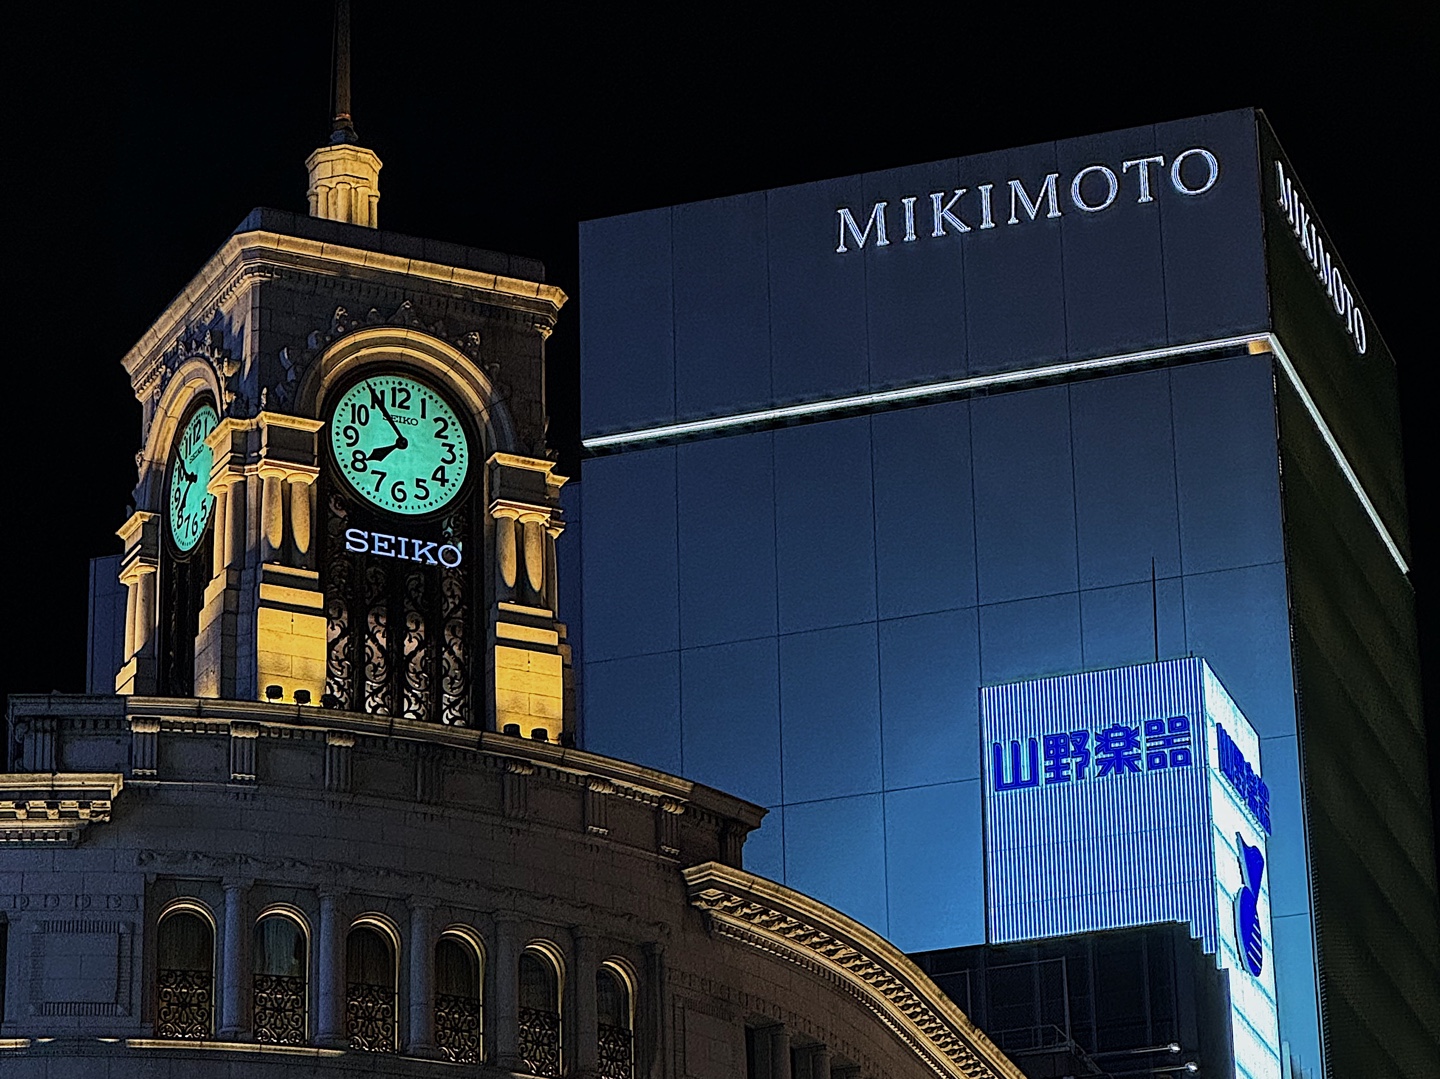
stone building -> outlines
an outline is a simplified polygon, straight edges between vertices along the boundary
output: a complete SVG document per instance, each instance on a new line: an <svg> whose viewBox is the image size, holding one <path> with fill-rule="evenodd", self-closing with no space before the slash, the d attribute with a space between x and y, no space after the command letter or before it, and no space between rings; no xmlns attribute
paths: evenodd
<svg viewBox="0 0 1440 1079"><path fill-rule="evenodd" d="M765 811L735 797L651 769L577 750L565 626L557 620L555 539L564 527L552 458L545 452L544 345L565 298L533 261L378 231L378 160L341 116L333 141L310 156L311 218L260 209L248 217L124 359L144 415L133 513L123 525L113 598L97 587L91 665L115 682L85 696L14 697L0 796L0 1066L7 1077L72 1076L453 1074L630 1077L1020 1077L1020 1073L911 962L879 936L807 896L742 871L742 845ZM118 653L109 659L108 601L124 612Z"/></svg>

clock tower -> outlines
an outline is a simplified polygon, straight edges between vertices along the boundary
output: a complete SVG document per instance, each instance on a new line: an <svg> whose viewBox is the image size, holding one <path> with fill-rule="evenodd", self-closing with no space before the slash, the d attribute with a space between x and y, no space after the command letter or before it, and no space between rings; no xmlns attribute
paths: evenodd
<svg viewBox="0 0 1440 1079"><path fill-rule="evenodd" d="M560 740L571 724L565 627L556 620L555 540L563 528L552 456L545 449L544 346L566 297L534 260L381 231L377 224L380 158L357 141L348 105L348 64L341 46L333 135L308 158L310 215L253 210L123 360L143 414L134 511L119 531L127 601L123 653L114 684L120 694L277 701Z"/></svg>

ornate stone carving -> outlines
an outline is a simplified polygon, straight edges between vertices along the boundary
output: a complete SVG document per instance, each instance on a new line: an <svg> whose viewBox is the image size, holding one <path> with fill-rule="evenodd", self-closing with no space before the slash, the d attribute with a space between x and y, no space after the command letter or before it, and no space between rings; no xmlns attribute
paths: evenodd
<svg viewBox="0 0 1440 1079"><path fill-rule="evenodd" d="M943 1079L1022 1079L1022 1073L903 954L874 933L816 901L771 882L713 862L684 870L691 904L708 913L715 933L782 958L849 990Z"/></svg>

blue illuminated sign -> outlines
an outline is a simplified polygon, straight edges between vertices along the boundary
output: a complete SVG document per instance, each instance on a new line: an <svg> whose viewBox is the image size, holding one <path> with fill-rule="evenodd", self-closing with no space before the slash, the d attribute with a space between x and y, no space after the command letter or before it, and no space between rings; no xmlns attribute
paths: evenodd
<svg viewBox="0 0 1440 1079"><path fill-rule="evenodd" d="M1185 921L1229 976L1236 1079L1280 1079L1282 1074L1274 973L1265 956L1273 948L1265 846L1270 824L1268 788L1259 776L1260 739L1203 659L1192 658L981 688L981 711L988 940L1001 943L1171 921Z"/></svg>
<svg viewBox="0 0 1440 1079"><path fill-rule="evenodd" d="M1219 769L1267 835L1272 833L1269 808L1270 798L1269 788L1257 773L1238 746L1221 725L1216 723L1216 735Z"/></svg>
<svg viewBox="0 0 1440 1079"><path fill-rule="evenodd" d="M1237 833L1236 839L1240 854L1242 886L1235 899L1235 925L1237 946L1249 973L1254 976L1260 975L1263 968L1263 938L1258 911L1265 861L1263 851L1246 843L1241 834Z"/></svg>
<svg viewBox="0 0 1440 1079"><path fill-rule="evenodd" d="M999 742L992 743L993 789L998 792L1039 786L1059 784L1142 772L1142 757L1145 771L1190 767L1193 763L1191 747L1191 723L1188 716L1180 715L1162 719L1151 719L1136 725L1116 723L1094 731L1084 729L1046 733L1040 739L1028 738L1023 748L1019 740L1009 741L1007 769L1006 748ZM1039 768L1042 746L1044 766Z"/></svg>

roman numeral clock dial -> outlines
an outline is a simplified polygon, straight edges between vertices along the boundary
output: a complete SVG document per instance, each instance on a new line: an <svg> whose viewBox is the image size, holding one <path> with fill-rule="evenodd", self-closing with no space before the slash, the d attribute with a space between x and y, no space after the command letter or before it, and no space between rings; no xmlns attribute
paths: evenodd
<svg viewBox="0 0 1440 1079"><path fill-rule="evenodd" d="M183 427L175 447L170 468L168 519L171 538L180 554L187 554L195 548L203 534L212 514L215 498L207 490L212 464L212 452L204 440L218 425L217 411L210 404L203 404L193 412Z"/></svg>
<svg viewBox="0 0 1440 1079"><path fill-rule="evenodd" d="M438 392L416 379L403 375L386 374L365 378L345 391L331 415L329 438L338 471L359 496L376 507L399 515L416 516L439 511L459 495L469 470L468 438L455 411Z"/></svg>

